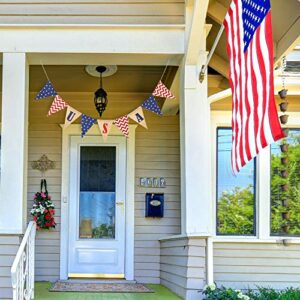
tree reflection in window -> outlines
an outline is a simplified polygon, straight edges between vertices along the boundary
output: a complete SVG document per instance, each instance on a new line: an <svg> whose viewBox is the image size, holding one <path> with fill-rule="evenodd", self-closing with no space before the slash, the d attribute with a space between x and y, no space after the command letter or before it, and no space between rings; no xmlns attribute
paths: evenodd
<svg viewBox="0 0 300 300"><path fill-rule="evenodd" d="M271 235L300 235L300 180L299 182L300 174L300 129L290 129L289 132L288 137L271 145ZM289 144L287 153L282 152L279 146L284 143ZM286 157L288 162L284 165L280 159ZM282 171L287 170L287 178L282 177Z"/></svg>
<svg viewBox="0 0 300 300"><path fill-rule="evenodd" d="M233 175L231 167L231 158L232 130L229 128L217 128L217 186L216 190L217 204L217 234L222 235L255 235L255 159L249 162L237 175Z"/></svg>

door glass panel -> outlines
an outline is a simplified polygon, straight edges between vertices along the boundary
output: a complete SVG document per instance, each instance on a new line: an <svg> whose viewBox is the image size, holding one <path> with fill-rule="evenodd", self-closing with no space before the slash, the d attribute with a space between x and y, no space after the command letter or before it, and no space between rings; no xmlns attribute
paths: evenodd
<svg viewBox="0 0 300 300"><path fill-rule="evenodd" d="M115 239L115 199L116 177L116 147L84 146L80 150L80 187L79 210L79 238L100 239Z"/></svg>

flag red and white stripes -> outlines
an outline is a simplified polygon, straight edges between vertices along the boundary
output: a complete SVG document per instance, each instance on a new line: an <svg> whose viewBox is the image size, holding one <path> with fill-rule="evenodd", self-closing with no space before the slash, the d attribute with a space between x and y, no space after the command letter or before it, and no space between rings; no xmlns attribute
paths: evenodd
<svg viewBox="0 0 300 300"><path fill-rule="evenodd" d="M259 153L259 151L271 143L284 137L279 121L275 103L274 92L273 65L273 48L271 20L270 0L233 0L224 21L227 38L227 50L230 62L230 83L232 91L232 130L233 134L232 139L232 168L234 173L238 173L244 165Z"/></svg>
<svg viewBox="0 0 300 300"><path fill-rule="evenodd" d="M69 105L58 95L56 95L53 102L52 103L50 108L48 112L48 116L49 116L67 107Z"/></svg>

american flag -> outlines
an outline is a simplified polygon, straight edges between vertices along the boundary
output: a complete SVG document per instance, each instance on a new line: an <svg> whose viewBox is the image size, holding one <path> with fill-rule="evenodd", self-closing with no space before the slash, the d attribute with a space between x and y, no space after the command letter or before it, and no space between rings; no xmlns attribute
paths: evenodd
<svg viewBox="0 0 300 300"><path fill-rule="evenodd" d="M235 174L249 161L259 153L259 151L273 142L281 139L284 135L280 125L277 113L274 95L273 62L273 49L270 0L233 0L224 21L224 25L227 37L227 50L230 62L230 83L232 91L232 124L233 134L232 139L233 143L232 148L232 169Z"/></svg>

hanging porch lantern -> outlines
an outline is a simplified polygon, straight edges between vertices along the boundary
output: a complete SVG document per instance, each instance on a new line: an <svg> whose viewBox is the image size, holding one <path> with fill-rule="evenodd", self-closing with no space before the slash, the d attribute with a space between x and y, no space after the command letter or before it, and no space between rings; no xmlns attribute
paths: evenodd
<svg viewBox="0 0 300 300"><path fill-rule="evenodd" d="M100 116L101 117L106 108L108 102L107 95L106 91L103 88L102 80L102 76L103 72L105 72L107 68L104 66L98 66L97 68L96 66L96 71L100 73L100 87L94 94L94 102L96 109Z"/></svg>

